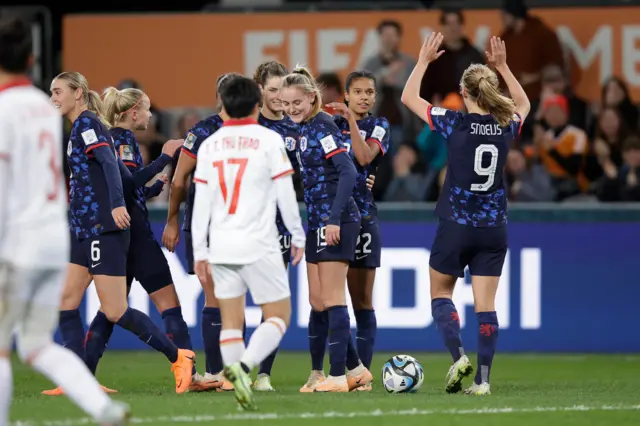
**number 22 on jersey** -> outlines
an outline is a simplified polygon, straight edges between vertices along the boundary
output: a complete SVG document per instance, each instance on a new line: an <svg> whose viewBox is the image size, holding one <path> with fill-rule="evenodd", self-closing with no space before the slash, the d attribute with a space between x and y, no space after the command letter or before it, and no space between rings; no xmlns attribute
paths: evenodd
<svg viewBox="0 0 640 426"><path fill-rule="evenodd" d="M229 205L228 210L228 214L232 215L236 213L241 189L242 181L246 168L248 160L247 158L230 158L225 161L217 161L213 162L213 166L217 169L219 182L220 187L225 204ZM227 182L232 180L231 197L230 203L228 196L229 192Z"/></svg>

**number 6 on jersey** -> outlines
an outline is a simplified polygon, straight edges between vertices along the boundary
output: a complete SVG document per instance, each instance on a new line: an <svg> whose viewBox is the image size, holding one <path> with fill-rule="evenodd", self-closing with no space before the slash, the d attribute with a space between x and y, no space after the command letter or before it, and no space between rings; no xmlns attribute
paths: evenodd
<svg viewBox="0 0 640 426"><path fill-rule="evenodd" d="M218 173L219 183L223 198L226 205L228 202L228 214L232 215L236 213L237 209L242 181L243 176L245 172L248 160L247 158L230 158L225 161L217 161L213 162L213 166L217 169ZM233 180L232 194L230 202L228 200L227 177L229 181Z"/></svg>

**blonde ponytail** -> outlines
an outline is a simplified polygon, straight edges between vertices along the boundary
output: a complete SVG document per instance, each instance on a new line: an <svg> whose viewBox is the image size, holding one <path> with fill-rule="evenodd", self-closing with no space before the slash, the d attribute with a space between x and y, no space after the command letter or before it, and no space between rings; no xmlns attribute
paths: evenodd
<svg viewBox="0 0 640 426"><path fill-rule="evenodd" d="M117 126L124 118L127 113L139 106L145 94L142 90L134 88L128 88L121 90L119 90L114 87L108 87L103 93L104 116L111 126Z"/></svg>
<svg viewBox="0 0 640 426"><path fill-rule="evenodd" d="M314 94L315 98L313 104L312 112L309 118L315 117L319 113L322 111L322 102L321 91L315 79L311 73L306 67L296 66L292 72L292 73L284 77L282 85L283 88L294 86L298 86L307 94Z"/></svg>
<svg viewBox="0 0 640 426"><path fill-rule="evenodd" d="M485 65L479 64L473 64L464 71L461 81L461 87L466 90L470 98L477 103L478 107L488 112L493 116L500 126L504 127L508 126L512 119L515 112L515 104L512 99L501 94L499 90L499 82L496 74L489 68Z"/></svg>
<svg viewBox="0 0 640 426"><path fill-rule="evenodd" d="M63 72L55 77L54 80L61 80L65 81L71 90L81 89L82 93L82 98L88 110L96 114L98 118L102 121L105 126L110 127L108 121L104 118L102 101L98 93L89 89L88 83L85 77L78 72Z"/></svg>

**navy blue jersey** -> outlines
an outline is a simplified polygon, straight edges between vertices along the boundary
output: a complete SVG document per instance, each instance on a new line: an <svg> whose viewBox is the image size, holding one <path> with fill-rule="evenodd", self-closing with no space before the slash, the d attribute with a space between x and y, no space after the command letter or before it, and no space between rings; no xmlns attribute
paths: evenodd
<svg viewBox="0 0 640 426"><path fill-rule="evenodd" d="M429 106L427 113L428 123L432 130L440 133L447 142L447 170L444 186L437 203L436 214L441 218L476 227L492 227L504 225L507 221L507 199L503 174L507 156L512 140L519 134L521 123L520 117L516 114L508 126L501 127L492 115L464 114L442 108Z"/></svg>
<svg viewBox="0 0 640 426"><path fill-rule="evenodd" d="M217 114L199 121L193 128L190 129L185 138L183 146L181 150L181 155L187 155L195 159L200 146L204 140L220 129L223 123L223 119ZM190 230L193 206L195 197L195 186L192 181L189 186L185 210L185 214L182 228L187 231Z"/></svg>
<svg viewBox="0 0 640 426"><path fill-rule="evenodd" d="M112 212L114 208L125 206L122 182L119 172L115 150L111 136L107 128L92 111L83 111L73 123L67 149L68 163L71 171L70 182L70 229L77 239L81 240L104 233L119 230L112 217Z"/></svg>
<svg viewBox="0 0 640 426"><path fill-rule="evenodd" d="M290 158L290 161L295 162L295 147L299 132L298 126L287 116L280 120L272 120L267 118L260 114L258 121L259 124L276 132L284 139L286 148ZM276 224L280 235L290 235L281 217L279 210L277 208L276 215Z"/></svg>
<svg viewBox="0 0 640 426"><path fill-rule="evenodd" d="M345 205L341 206L341 211L333 211L333 203L337 196L340 175L337 164L338 156L348 156L340 131L330 115L321 112L309 121L301 124L299 140L295 152L302 179L304 190L304 200L307 208L308 222L308 230L314 230L325 226L338 215L339 222L343 223L360 221L360 214L353 198L349 196L345 201ZM351 160L349 159L350 166L355 173Z"/></svg>
<svg viewBox="0 0 640 426"><path fill-rule="evenodd" d="M366 142L374 142L379 146L380 152L376 158L367 166L361 166L355 158L354 152L351 148L352 144L348 120L341 116L336 116L334 120L341 131L345 146L354 162L357 172L357 180L353 195L355 201L360 211L362 218L368 222L375 221L377 217L377 207L373 198L372 192L366 187L366 180L370 174L374 174L378 166L381 157L387 153L390 141L390 133L389 124L386 118L380 117L369 116L357 121L358 128L361 136Z"/></svg>
<svg viewBox="0 0 640 426"><path fill-rule="evenodd" d="M158 195L163 190L163 181L158 181L149 186L145 186L154 176L161 172L163 168L171 162L172 158L166 154L162 154L161 156L148 166L145 166L141 151L135 135L131 130L115 127L110 130L113 139L117 154L124 165L129 170L134 188L133 191L133 200L142 211L145 217L148 217L148 210L146 204L147 199ZM125 176L121 173L124 185ZM146 225L150 230L150 224ZM127 194L125 194L125 199L127 198Z"/></svg>

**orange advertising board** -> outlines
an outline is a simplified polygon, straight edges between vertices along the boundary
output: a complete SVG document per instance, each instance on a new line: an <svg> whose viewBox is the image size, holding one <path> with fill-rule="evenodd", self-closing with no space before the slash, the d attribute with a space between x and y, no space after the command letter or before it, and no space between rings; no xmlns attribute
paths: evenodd
<svg viewBox="0 0 640 426"><path fill-rule="evenodd" d="M213 104L215 80L222 72L236 71L251 76L257 64L274 58L288 66L304 64L315 72L336 71L342 76L357 68L363 59L376 51L376 25L383 19L397 19L404 27L402 51L417 56L423 37L438 26L439 12L434 11L273 13L255 14L72 15L64 18L63 31L63 69L78 71L86 76L92 88L100 90L125 78L136 78L159 107L192 106L208 106ZM574 84L579 95L591 100L600 98L600 82L612 75L619 75L629 83L635 101L640 99L640 8L622 8L542 9L531 11L555 29L578 71ZM500 33L502 26L499 11L473 10L465 13L467 35L476 46L484 46L489 37Z"/></svg>

